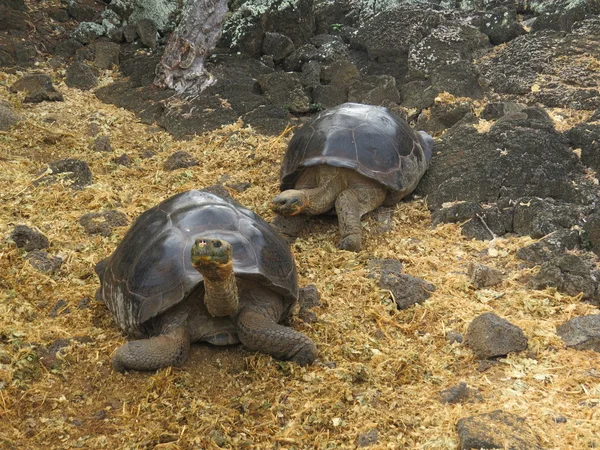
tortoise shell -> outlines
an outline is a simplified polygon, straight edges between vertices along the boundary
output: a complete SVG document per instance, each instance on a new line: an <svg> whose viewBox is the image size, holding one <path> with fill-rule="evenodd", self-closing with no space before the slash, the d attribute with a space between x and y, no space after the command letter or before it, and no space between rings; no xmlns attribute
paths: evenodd
<svg viewBox="0 0 600 450"><path fill-rule="evenodd" d="M416 175L420 178L431 156L432 140L427 134L414 131L406 122L384 107L351 103L346 103L322 112L313 120L300 128L291 139L281 168L280 179L280 187L282 191L293 188L301 172L307 167L323 164L356 170L364 176L379 182L392 191L404 191Z"/></svg>
<svg viewBox="0 0 600 450"><path fill-rule="evenodd" d="M192 190L171 197L141 215L128 231L112 255L99 264L97 271L101 282L99 294L121 327L131 335L145 334L143 324L183 301L189 293L203 284L203 277L191 264L191 248L197 237L217 238L228 241L233 246L233 268L237 277L257 282L283 295L288 305L288 312L298 297L297 271L294 260L287 244L268 223L256 214L233 201L204 191Z"/></svg>

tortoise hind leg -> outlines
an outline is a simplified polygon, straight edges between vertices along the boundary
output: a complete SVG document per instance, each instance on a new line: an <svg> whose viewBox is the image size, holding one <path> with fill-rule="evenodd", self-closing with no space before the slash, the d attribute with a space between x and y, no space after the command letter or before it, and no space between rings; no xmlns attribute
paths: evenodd
<svg viewBox="0 0 600 450"><path fill-rule="evenodd" d="M365 182L364 184L356 185L341 192L336 199L335 206L336 212L338 219L341 238L338 247L341 249L355 252L360 251L362 244L362 233L360 221L362 215L380 206L385 199L386 193L386 189L379 185L372 182Z"/></svg>
<svg viewBox="0 0 600 450"><path fill-rule="evenodd" d="M293 361L302 366L311 364L317 356L317 350L315 345L309 337L289 327L279 325L263 307L248 304L240 313L237 319L238 333L240 340L248 349L268 354L278 359Z"/></svg>
<svg viewBox="0 0 600 450"><path fill-rule="evenodd" d="M113 357L112 364L114 371L123 372L127 370L135 370L144 371L155 370L172 365L177 366L181 365L187 358L190 346L190 338L188 330L185 326L181 326L168 333L146 339L130 341L118 348Z"/></svg>

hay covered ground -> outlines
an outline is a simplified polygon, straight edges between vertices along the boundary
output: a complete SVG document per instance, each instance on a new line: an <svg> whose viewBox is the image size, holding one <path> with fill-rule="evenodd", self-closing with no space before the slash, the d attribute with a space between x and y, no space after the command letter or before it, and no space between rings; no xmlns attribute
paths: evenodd
<svg viewBox="0 0 600 450"><path fill-rule="evenodd" d="M566 350L554 328L572 317L598 312L594 307L551 290L531 291L524 283L537 269L524 269L514 255L519 248L532 242L531 238L501 238L491 243L466 240L454 224L433 228L424 199L402 202L392 210L392 231L380 233L375 215L364 217L365 248L358 254L337 250L337 228L332 220L320 220L293 245L302 286L314 283L320 291L322 305L314 309L320 321L309 325L295 318L292 325L312 337L320 350L320 362L305 369L236 347L224 349L195 344L186 365L153 373L115 373L110 366L111 353L126 340L103 306L93 300L98 282L92 267L115 248L128 227L118 227L110 237L86 234L78 220L85 213L115 209L126 213L130 223L145 210L177 192L210 186L227 177L226 184L250 182L252 187L241 193L231 191L236 199L270 220L269 201L276 193L279 163L290 135L269 138L238 124L180 143L156 127L141 124L132 113L100 102L91 94L68 88L55 71L55 87L64 94L65 103L22 104L23 94L10 94L8 88L19 76L0 73L0 100L7 100L24 119L10 131L0 135L0 449L159 449L262 448L297 449L355 448L358 436L376 428L379 442L370 448L457 449L455 425L459 418L500 409L525 418L546 449L596 448L600 423L600 361L597 352ZM529 351L507 357L484 371L468 349L445 340L447 330L464 333L471 319L490 310L522 328L529 340ZM367 277L367 263L374 258L397 258L403 262L405 273L424 278L437 287L429 301L404 311L397 311L390 296ZM18 223L37 228L51 240L50 254L64 258L59 273L49 276L36 271L8 237ZM64 183L34 187L33 182L51 161L75 157L90 164L94 183L83 190L74 190ZM506 279L492 290L474 290L466 273L470 261L490 265L503 270ZM463 381L479 392L482 400L450 405L440 403L439 392ZM162 169L166 157L183 149L201 161L198 167L167 172ZM90 123L97 123L101 134L110 135L113 153L90 151ZM124 152L134 160L130 169L110 161ZM44 359L44 350L67 340L54 359ZM50 312L61 298L67 303L52 318ZM147 148L157 153L148 160L137 156ZM110 81L111 72L104 73L103 84ZM556 417L566 417L566 423L555 423Z"/></svg>

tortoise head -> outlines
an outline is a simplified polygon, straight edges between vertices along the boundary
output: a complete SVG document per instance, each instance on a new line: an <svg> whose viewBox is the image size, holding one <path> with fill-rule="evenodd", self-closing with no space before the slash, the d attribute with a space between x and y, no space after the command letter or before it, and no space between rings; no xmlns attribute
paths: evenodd
<svg viewBox="0 0 600 450"><path fill-rule="evenodd" d="M280 215L287 216L293 216L302 212L308 205L308 197L303 191L291 189L283 192L274 198L270 205L273 212Z"/></svg>
<svg viewBox="0 0 600 450"><path fill-rule="evenodd" d="M204 270L217 270L221 268L230 268L232 261L232 246L226 241L218 239L198 238L195 242L191 249L191 261L194 267L200 271Z"/></svg>

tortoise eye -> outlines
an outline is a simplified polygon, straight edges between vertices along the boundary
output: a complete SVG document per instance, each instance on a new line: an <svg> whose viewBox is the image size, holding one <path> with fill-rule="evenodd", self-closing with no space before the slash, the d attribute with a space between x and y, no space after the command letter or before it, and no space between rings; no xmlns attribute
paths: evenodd
<svg viewBox="0 0 600 450"><path fill-rule="evenodd" d="M214 247L216 248L220 248L222 245L223 244L219 241L215 241L214 243Z"/></svg>

